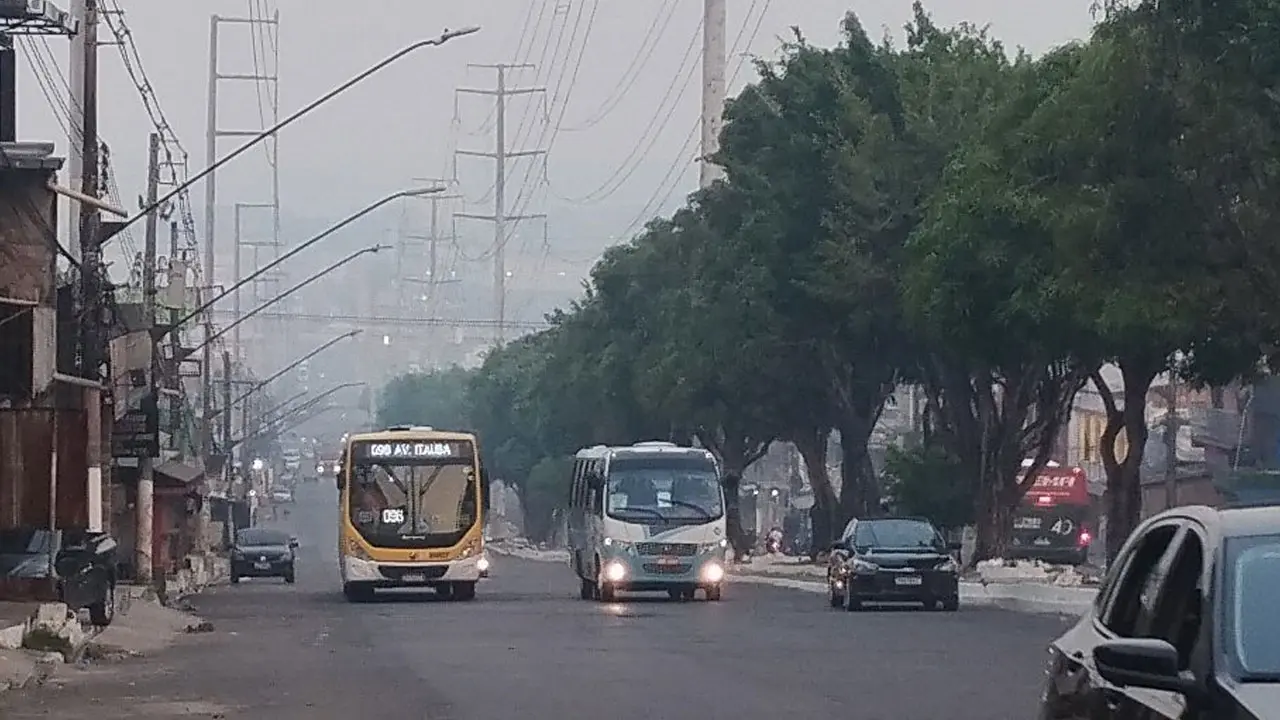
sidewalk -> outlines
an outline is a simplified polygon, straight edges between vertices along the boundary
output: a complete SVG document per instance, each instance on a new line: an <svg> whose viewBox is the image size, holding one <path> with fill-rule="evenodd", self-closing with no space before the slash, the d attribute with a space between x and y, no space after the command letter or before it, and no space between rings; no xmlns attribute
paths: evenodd
<svg viewBox="0 0 1280 720"><path fill-rule="evenodd" d="M162 605L153 589L119 584L116 593L116 615L110 626L100 629L83 626L77 616L61 603L0 603L0 693L44 682L68 663L99 662L153 654L169 646L183 633L208 631L212 628L199 618L178 608ZM170 584L170 596L176 599L225 580L225 561L214 560L208 563L196 562L190 569L181 571L176 582Z"/></svg>

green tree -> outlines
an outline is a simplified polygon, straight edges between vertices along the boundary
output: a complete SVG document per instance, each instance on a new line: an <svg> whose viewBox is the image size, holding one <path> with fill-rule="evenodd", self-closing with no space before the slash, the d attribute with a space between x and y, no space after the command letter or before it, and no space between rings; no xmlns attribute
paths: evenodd
<svg viewBox="0 0 1280 720"><path fill-rule="evenodd" d="M378 399L376 417L380 426L405 425L428 425L440 429L467 430L471 423L470 410L467 390L472 374L459 366L439 371L407 374L395 377L381 390Z"/></svg>

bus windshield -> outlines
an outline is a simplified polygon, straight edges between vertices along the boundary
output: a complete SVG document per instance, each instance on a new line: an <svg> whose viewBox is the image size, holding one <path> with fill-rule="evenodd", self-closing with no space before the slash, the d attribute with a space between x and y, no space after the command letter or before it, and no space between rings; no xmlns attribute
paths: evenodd
<svg viewBox="0 0 1280 720"><path fill-rule="evenodd" d="M705 458L615 458L610 462L606 510L610 517L628 522L651 523L702 523L720 518L724 512L723 497L718 474L713 463Z"/></svg>
<svg viewBox="0 0 1280 720"><path fill-rule="evenodd" d="M365 454L354 461L349 484L349 519L365 540L375 547L399 548L410 547L449 547L460 541L479 519L479 494L473 460L465 456L427 458L373 457Z"/></svg>

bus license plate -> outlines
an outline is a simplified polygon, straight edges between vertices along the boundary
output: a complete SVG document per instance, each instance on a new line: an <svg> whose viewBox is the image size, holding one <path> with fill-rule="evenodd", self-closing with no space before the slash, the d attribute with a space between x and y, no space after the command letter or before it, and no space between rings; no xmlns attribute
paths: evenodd
<svg viewBox="0 0 1280 720"><path fill-rule="evenodd" d="M906 577L901 577L895 578L895 584L902 586L918 586L922 585L922 578L915 576L908 576Z"/></svg>
<svg viewBox="0 0 1280 720"><path fill-rule="evenodd" d="M271 566L269 562L254 562L254 568L258 570L269 570Z"/></svg>
<svg viewBox="0 0 1280 720"><path fill-rule="evenodd" d="M414 583L418 583L425 582L426 579L424 574L418 573L410 573L402 576L402 580L405 582Z"/></svg>
<svg viewBox="0 0 1280 720"><path fill-rule="evenodd" d="M679 562L678 558L669 556L663 556L659 557L657 561L659 565L677 565Z"/></svg>

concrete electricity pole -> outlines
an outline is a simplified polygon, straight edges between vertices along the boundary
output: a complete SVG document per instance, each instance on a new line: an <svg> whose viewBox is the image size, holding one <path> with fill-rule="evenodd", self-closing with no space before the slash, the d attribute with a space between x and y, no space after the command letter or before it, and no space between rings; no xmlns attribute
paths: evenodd
<svg viewBox="0 0 1280 720"><path fill-rule="evenodd" d="M496 103L495 126L495 152L455 151L460 155L492 158L495 162L494 211L492 215L458 213L457 216L488 221L494 223L493 272L494 315L496 319L495 340L498 345L505 341L506 270L505 252L509 234L506 228L508 222L530 219L545 219L545 214L517 215L508 215L506 204L506 164L508 159L546 154L544 150L511 151L506 146L506 99L510 96L545 92L545 88L509 88L506 83L508 70L533 68L531 64L472 64L468 67L495 69L497 73L496 89L459 88L456 92L490 96L494 97Z"/></svg>
<svg viewBox="0 0 1280 720"><path fill-rule="evenodd" d="M103 230L98 208L81 202L78 213L80 261L79 293L82 311L80 343L82 376L93 382L103 382L106 347L104 293L101 248L108 235ZM97 124L97 39L98 13L97 0L83 0L78 37L83 39L84 49L81 68L82 94L79 110L82 133L78 147L83 156L80 192L91 198L99 198L99 141ZM101 530L104 462L103 441L102 397L96 392L90 394L86 406L88 437L86 454L87 476L86 494L90 498L89 519L90 530Z"/></svg>
<svg viewBox="0 0 1280 720"><path fill-rule="evenodd" d="M139 478L137 488L135 526L136 530L135 555L136 576L139 584L148 585L152 582L153 560L152 552L154 485L154 459L148 453L139 459ZM158 211L152 210L145 219L145 240L143 262L143 313L148 329L155 326L157 307L156 273L158 234ZM159 186L161 136L152 132L149 141L147 191L147 207L153 206L158 196ZM153 341L149 348L148 388L150 395L148 403L158 403L160 383L159 360L159 345Z"/></svg>
<svg viewBox="0 0 1280 720"><path fill-rule="evenodd" d="M83 188L84 152L84 120L83 115L85 104L85 70L87 63L89 34L85 30L84 22L87 15L87 0L70 0L69 9L72 19L80 25L80 31L70 38L70 57L68 65L68 76L70 100L69 110L68 171L69 188L78 189ZM81 258L81 239L79 222L67 222L68 231L67 248L77 261ZM79 218L83 208L77 200L69 199L69 218Z"/></svg>
<svg viewBox="0 0 1280 720"><path fill-rule="evenodd" d="M718 149L719 134L722 128L726 94L726 31L727 17L725 0L704 0L701 126L701 148L700 187L706 188L724 175L722 169L711 163L710 158Z"/></svg>

